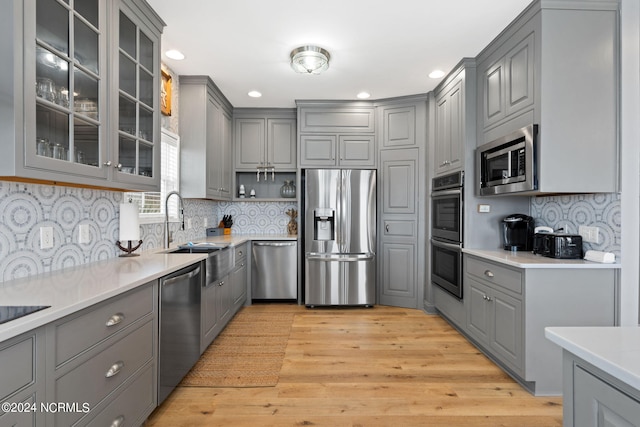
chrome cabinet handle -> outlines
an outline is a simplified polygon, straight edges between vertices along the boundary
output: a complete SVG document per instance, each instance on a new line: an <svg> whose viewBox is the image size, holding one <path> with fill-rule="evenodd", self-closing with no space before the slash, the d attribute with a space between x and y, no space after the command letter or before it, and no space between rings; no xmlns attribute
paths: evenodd
<svg viewBox="0 0 640 427"><path fill-rule="evenodd" d="M122 361L118 361L109 368L105 374L105 378L110 378L118 374L124 366L124 362Z"/></svg>
<svg viewBox="0 0 640 427"><path fill-rule="evenodd" d="M389 229L389 224L386 224L385 227L385 231L387 232L391 231Z"/></svg>
<svg viewBox="0 0 640 427"><path fill-rule="evenodd" d="M103 163L104 166L111 166L112 162L110 160L108 161Z"/></svg>
<svg viewBox="0 0 640 427"><path fill-rule="evenodd" d="M119 427L123 425L124 425L124 421L125 419L124 415L121 415L114 419L110 425L110 427Z"/></svg>
<svg viewBox="0 0 640 427"><path fill-rule="evenodd" d="M119 163L113 167L117 169L120 171L121 171L123 165L120 163Z"/></svg>
<svg viewBox="0 0 640 427"><path fill-rule="evenodd" d="M243 255L243 251L238 251L238 256L242 256Z"/></svg>
<svg viewBox="0 0 640 427"><path fill-rule="evenodd" d="M488 296L487 296L486 300L489 302L492 301L492 298Z"/></svg>
<svg viewBox="0 0 640 427"><path fill-rule="evenodd" d="M490 278L493 278L494 277L494 273L493 272L489 270L485 270L484 275Z"/></svg>
<svg viewBox="0 0 640 427"><path fill-rule="evenodd" d="M122 313L117 313L113 315L106 321L105 325L108 327L114 326L122 322L125 318L124 314Z"/></svg>
<svg viewBox="0 0 640 427"><path fill-rule="evenodd" d="M489 302L493 300L492 299L490 296L484 295L483 294L483 299Z"/></svg>

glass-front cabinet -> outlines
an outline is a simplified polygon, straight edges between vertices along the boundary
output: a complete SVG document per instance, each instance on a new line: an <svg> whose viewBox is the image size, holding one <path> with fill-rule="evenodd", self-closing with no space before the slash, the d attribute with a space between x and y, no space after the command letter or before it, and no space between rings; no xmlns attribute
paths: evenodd
<svg viewBox="0 0 640 427"><path fill-rule="evenodd" d="M0 178L33 180L137 190L159 189L160 138L159 134L160 36L164 23L143 0L11 0L0 22L0 51L7 62L0 66L0 91L6 112L0 120L0 134L4 144L14 140L15 144L0 161Z"/></svg>

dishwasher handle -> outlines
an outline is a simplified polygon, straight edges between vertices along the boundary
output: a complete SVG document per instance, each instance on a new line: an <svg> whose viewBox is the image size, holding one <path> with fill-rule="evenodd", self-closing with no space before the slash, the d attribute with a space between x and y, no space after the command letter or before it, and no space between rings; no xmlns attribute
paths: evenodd
<svg viewBox="0 0 640 427"><path fill-rule="evenodd" d="M199 266L193 270L181 275L167 279L162 282L162 286L168 286L180 281L187 280L188 280L194 277L200 273L200 266Z"/></svg>
<svg viewBox="0 0 640 427"><path fill-rule="evenodd" d="M253 245L256 246L279 247L286 247L295 246L297 242L253 242Z"/></svg>

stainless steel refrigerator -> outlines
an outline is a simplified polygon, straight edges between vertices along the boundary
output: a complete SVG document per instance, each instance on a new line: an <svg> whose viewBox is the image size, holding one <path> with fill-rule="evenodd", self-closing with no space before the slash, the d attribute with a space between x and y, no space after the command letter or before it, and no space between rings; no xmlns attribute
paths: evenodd
<svg viewBox="0 0 640 427"><path fill-rule="evenodd" d="M376 170L338 170L306 170L304 178L304 200L305 290L305 306L357 305L370 306L375 303L376 287Z"/></svg>

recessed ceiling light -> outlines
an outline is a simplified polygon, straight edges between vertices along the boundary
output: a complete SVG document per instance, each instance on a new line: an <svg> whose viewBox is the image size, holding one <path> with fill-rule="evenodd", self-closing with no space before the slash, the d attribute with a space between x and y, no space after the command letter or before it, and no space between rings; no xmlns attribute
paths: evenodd
<svg viewBox="0 0 640 427"><path fill-rule="evenodd" d="M253 90L253 91L248 92L248 96L255 98L258 98L262 96L262 94L258 91Z"/></svg>
<svg viewBox="0 0 640 427"><path fill-rule="evenodd" d="M445 72L441 70L433 70L428 76L429 78L436 79L441 78L445 76Z"/></svg>
<svg viewBox="0 0 640 427"><path fill-rule="evenodd" d="M366 99L370 97L371 96L370 93L364 91L359 93L355 96L360 99Z"/></svg>
<svg viewBox="0 0 640 427"><path fill-rule="evenodd" d="M166 56L171 59L178 60L183 60L185 57L185 55L181 52L177 50L173 49L171 50L167 50L165 53Z"/></svg>

